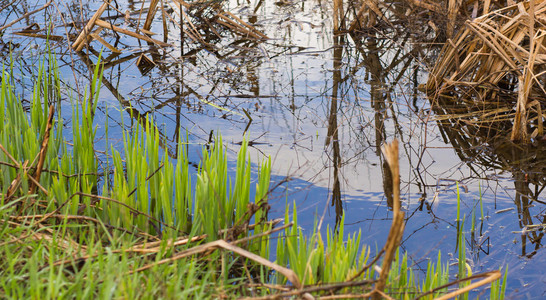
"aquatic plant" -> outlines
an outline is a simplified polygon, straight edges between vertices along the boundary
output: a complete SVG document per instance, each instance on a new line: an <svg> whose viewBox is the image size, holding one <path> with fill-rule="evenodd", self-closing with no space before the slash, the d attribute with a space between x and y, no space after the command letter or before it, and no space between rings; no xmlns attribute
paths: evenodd
<svg viewBox="0 0 546 300"><path fill-rule="evenodd" d="M309 295L345 297L380 297L384 295L405 299L419 295L430 297L444 294L449 276L447 267L443 265L439 254L437 264L429 263L423 280L416 275L406 254L399 254L398 244L403 228L403 214L396 203L393 228L396 238L389 236L387 246L370 262L370 249L362 244L360 232L345 236L343 221L337 229L326 228L325 239L316 224L312 234L306 235L298 225L296 208L285 213L285 225L277 228L267 215L271 160L265 160L258 169L254 200L251 200L251 166L245 141L239 151L234 181L228 175L228 163L221 137L217 137L211 147L203 147L194 186L189 169L186 144L179 138L176 162L159 147L160 134L151 117L123 132L123 151L111 148L111 169L100 169L93 143L96 130L94 121L101 75L100 64L96 66L89 91L78 104L72 103L72 132L63 132L63 120L54 117L55 108L60 109L60 87L54 58L49 57L49 69L45 60L36 80L28 114L14 94L10 74L4 70L2 76L0 104L3 108L0 123L0 187L0 287L7 298L138 298L142 297L199 298L242 296L267 296L276 297ZM282 230L277 241L276 262L270 261L270 239L274 233ZM507 275L503 281L495 282L491 290L492 297L503 297ZM465 262L465 251L460 250L459 262ZM383 272L377 263L384 255ZM459 244L460 249L465 245L463 237Z"/></svg>

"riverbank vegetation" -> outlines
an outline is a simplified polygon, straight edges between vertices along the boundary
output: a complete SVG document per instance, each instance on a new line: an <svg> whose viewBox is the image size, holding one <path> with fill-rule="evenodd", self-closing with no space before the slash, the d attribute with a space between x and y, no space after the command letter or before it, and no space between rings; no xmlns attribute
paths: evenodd
<svg viewBox="0 0 546 300"><path fill-rule="evenodd" d="M311 234L304 234L298 224L296 208L287 207L285 220L269 220L267 201L270 189L270 159L264 159L258 166L257 176L251 175L251 163L244 142L239 152L235 172L228 172L228 160L219 135L211 145L204 146L196 172L191 170L185 140L180 137L174 158L161 148L162 138L152 119L148 118L123 131L123 148L99 152L94 149L97 130L95 116L102 73L98 64L86 94L78 102L72 101L70 120L59 117L66 105L61 105L61 85L54 57L48 57L34 76L35 83L31 101L26 107L15 93L14 71L4 66L0 93L0 185L2 189L0 207L0 291L6 298L188 298L230 298L247 297L257 299L292 297L331 299L346 298L395 298L400 299L466 296L470 290L481 287L481 293L496 299L503 298L506 278L501 279L499 270L473 276L464 261L464 236L459 245L458 281L449 283L454 278L438 252L436 263L429 262L425 270L418 270L398 248L404 226L404 214L396 204L392 227L386 246L377 252L365 246L365 238L358 233L345 235L343 222L335 229L321 230L318 223ZM387 150L390 166L396 176L396 157Z"/></svg>

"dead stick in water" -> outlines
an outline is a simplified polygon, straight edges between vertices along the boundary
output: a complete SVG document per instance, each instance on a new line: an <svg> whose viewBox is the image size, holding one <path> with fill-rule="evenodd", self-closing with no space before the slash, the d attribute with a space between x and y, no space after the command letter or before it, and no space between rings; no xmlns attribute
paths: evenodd
<svg viewBox="0 0 546 300"><path fill-rule="evenodd" d="M149 30L152 22L157 10L156 9L159 0L152 0L150 4L150 5L143 28L145 30Z"/></svg>
<svg viewBox="0 0 546 300"><path fill-rule="evenodd" d="M399 159L398 141L396 139L391 143L383 146L382 151L389 165L393 177L393 197L394 201L393 206L394 216L400 212L400 196Z"/></svg>
<svg viewBox="0 0 546 300"><path fill-rule="evenodd" d="M77 37L76 41L72 44L72 48L79 52L83 49L84 41L89 33L90 33L95 24L96 20L101 16L108 6L111 0L108 0L102 4L83 29L79 36Z"/></svg>
<svg viewBox="0 0 546 300"><path fill-rule="evenodd" d="M160 46L167 47L171 46L171 45L158 40L153 39L144 35L139 34L119 27L111 24L107 22L100 19L97 19L95 23L96 25L124 34L143 40L149 42L154 43Z"/></svg>
<svg viewBox="0 0 546 300"><path fill-rule="evenodd" d="M256 34L264 38L265 39L269 39L268 36L263 33L255 28L255 27L247 23L232 13L228 11L225 11L226 14L230 16L237 21L247 28L252 31Z"/></svg>
<svg viewBox="0 0 546 300"><path fill-rule="evenodd" d="M216 23L223 25L243 35L249 36L256 39L261 39L263 38L259 35L244 27L233 20L226 16L221 13L220 12L217 16L220 18L216 20Z"/></svg>

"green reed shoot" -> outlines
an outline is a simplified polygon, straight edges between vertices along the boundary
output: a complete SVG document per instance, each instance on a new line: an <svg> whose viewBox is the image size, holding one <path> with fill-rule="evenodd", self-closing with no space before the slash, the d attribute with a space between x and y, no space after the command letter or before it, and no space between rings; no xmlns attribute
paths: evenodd
<svg viewBox="0 0 546 300"><path fill-rule="evenodd" d="M481 183L479 183L479 200L480 204L481 218L480 220L484 221L485 220L483 208L483 199L482 194Z"/></svg>
<svg viewBox="0 0 546 300"><path fill-rule="evenodd" d="M436 287L444 285L449 282L449 267L442 265L441 253L439 251L438 254L437 261L434 265L430 260L428 263L424 281L421 287L421 292L432 290ZM437 291L436 293L430 295L427 299L433 299L440 295L443 292L447 291L446 287L445 289Z"/></svg>
<svg viewBox="0 0 546 300"><path fill-rule="evenodd" d="M466 260L466 243L464 231L465 215L463 219L458 228L458 237L457 235L458 241L458 278L461 279L467 277L472 276L472 271L470 266ZM461 288L470 284L470 283L465 281L459 284ZM464 299L464 300L468 299L468 294L463 294L465 295L461 295L460 299Z"/></svg>
<svg viewBox="0 0 546 300"><path fill-rule="evenodd" d="M458 223L461 219L460 218L460 208L461 204L460 191L458 181L456 185L457 204L457 216L456 220Z"/></svg>
<svg viewBox="0 0 546 300"><path fill-rule="evenodd" d="M360 274L362 267L368 264L371 250L367 247L361 246L361 234L357 233L348 236L344 235L344 225L342 219L337 232L328 227L326 231L327 238L324 242L315 224L313 232L306 236L298 226L296 208L294 204L292 220L293 227L285 229L277 245L277 263L288 266L298 274L299 278L308 284L318 284L328 282L342 282L350 279L359 274L358 280L373 279L377 276L373 267ZM425 276L422 281L415 273L409 262L407 254L401 255L398 251L390 271L387 283L389 293L399 299L412 299L420 293L428 291L445 284L449 282L449 266L442 264L440 253L436 264L429 262ZM278 284L285 284L287 279L277 274L274 281ZM435 295L439 295L448 289L442 289L431 295L430 300ZM285 215L285 222L290 222L288 206Z"/></svg>
<svg viewBox="0 0 546 300"><path fill-rule="evenodd" d="M497 299L501 300L505 298L505 295L507 283L507 278L508 268L505 268L504 274L503 278L493 282L491 285L490 295L490 299Z"/></svg>

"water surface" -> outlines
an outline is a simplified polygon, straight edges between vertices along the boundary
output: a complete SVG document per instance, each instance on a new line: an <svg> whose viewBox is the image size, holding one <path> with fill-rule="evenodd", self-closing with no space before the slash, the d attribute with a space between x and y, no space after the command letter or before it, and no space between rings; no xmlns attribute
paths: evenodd
<svg viewBox="0 0 546 300"><path fill-rule="evenodd" d="M179 135L189 133L191 161L198 162L201 147L217 132L221 132L232 162L244 136L251 142L250 152L254 163L271 156L274 182L291 179L277 189L271 199L273 217L283 217L286 203L296 202L303 228L310 231L316 218L322 218L331 226L344 215L347 232L362 230L364 242L375 250L383 245L391 223L390 194L390 173L380 149L385 142L399 139L403 205L407 218L402 247L410 256L417 268L425 268L427 260L441 251L446 262L455 263L457 255L457 182L460 190L461 216L465 216L466 250L474 273L508 267L510 298L541 298L546 296L545 253L542 241L545 221L543 189L544 175L541 145L524 147L491 143L470 128L445 120L417 86L425 82L441 46L433 35L406 20L391 20L392 26L373 27L358 35L334 34L332 22L332 3L323 1L231 1L224 7L269 36L266 41L248 40L225 30L209 40L211 47L204 47L181 34L179 26L168 23L168 40L174 47L161 48L121 35L104 32L103 37L123 53L114 56L108 49L101 50L105 71L96 123L99 127L97 148L121 147L121 127L141 121L144 116L153 116L165 139L164 150L173 153ZM13 35L35 23L42 29L47 28L44 19L50 20L52 34L62 37L79 33L69 23L92 15L101 2L88 1L82 8L78 2L64 2L20 21L6 30L0 40L3 62L8 62L8 49L12 49L17 71L22 74L20 94L27 95L41 55L48 50L44 39ZM95 41L81 54L70 51L65 39L49 41L59 63L67 95L76 96L85 90L91 64L97 61L102 45ZM0 11L0 24L6 24L46 2L17 1L19 5ZM118 1L120 13L132 12L142 7L142 2ZM159 13L151 26L155 39L164 40L162 20ZM135 62L143 53L157 64L149 70L138 69ZM118 26L131 29L131 24L122 18L111 18ZM470 231L473 216L477 229L473 236ZM62 117L70 118L68 101ZM106 122L110 125L107 141L104 134ZM120 14L110 9L104 16ZM132 14L131 21L136 22L138 15Z"/></svg>

